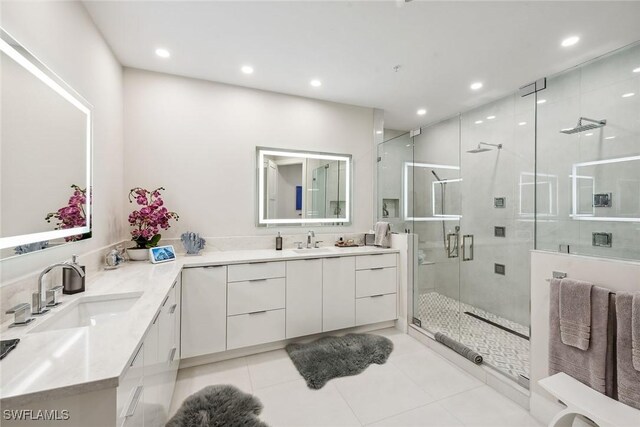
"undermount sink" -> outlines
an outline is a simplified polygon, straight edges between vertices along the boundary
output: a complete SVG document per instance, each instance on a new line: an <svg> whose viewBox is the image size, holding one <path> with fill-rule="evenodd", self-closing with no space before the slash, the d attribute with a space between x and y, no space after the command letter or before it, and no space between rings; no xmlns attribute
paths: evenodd
<svg viewBox="0 0 640 427"><path fill-rule="evenodd" d="M299 254L305 254L309 253L312 254L321 253L325 253L334 252L330 249L326 248L311 248L307 249L294 249L293 251Z"/></svg>
<svg viewBox="0 0 640 427"><path fill-rule="evenodd" d="M29 333L58 330L82 327L90 327L103 324L113 320L119 316L127 312L139 299L142 293L137 292L133 293L116 294L97 296L90 296L82 297L66 306L61 307L59 311L48 314L49 318L45 318L43 322L32 329Z"/></svg>

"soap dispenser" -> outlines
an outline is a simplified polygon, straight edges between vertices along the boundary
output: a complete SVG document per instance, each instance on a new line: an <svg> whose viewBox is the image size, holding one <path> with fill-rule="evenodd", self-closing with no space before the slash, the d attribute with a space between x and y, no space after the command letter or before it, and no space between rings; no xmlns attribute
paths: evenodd
<svg viewBox="0 0 640 427"><path fill-rule="evenodd" d="M282 238L280 232L278 232L278 236L276 238L276 247L275 249L279 251L280 250L282 250Z"/></svg>
<svg viewBox="0 0 640 427"><path fill-rule="evenodd" d="M86 273L82 278L72 267L64 267L63 270L63 294L73 294L85 291L85 283ZM85 266L77 265L77 255L73 255L71 263L76 265L84 271L85 271Z"/></svg>

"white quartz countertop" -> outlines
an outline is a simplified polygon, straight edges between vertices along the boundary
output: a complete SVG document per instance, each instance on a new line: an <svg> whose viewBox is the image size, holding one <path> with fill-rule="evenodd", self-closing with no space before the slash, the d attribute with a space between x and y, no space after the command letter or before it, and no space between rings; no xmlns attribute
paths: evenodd
<svg viewBox="0 0 640 427"><path fill-rule="evenodd" d="M88 274L86 292L73 295L62 295L62 303L27 326L16 328L7 328L11 322L4 323L0 329L3 339L19 338L21 343L0 362L0 403L3 408L13 408L39 400L47 400L112 387L117 387L137 349L143 341L145 334L164 299L183 267L236 264L240 263L387 253L397 253L398 250L366 246L353 248L330 247L306 250L302 254L289 248L281 251L269 250L251 250L206 252L199 256L189 256L179 255L175 262L154 265L148 262L128 262L119 269ZM107 323L90 326L30 333L34 329L76 300L83 297L130 293L142 293L140 297L130 309Z"/></svg>

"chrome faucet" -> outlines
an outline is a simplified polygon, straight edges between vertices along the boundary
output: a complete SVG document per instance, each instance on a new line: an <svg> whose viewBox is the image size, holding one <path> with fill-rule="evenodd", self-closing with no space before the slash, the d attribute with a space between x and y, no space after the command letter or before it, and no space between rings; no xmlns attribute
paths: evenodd
<svg viewBox="0 0 640 427"><path fill-rule="evenodd" d="M308 232L307 241L307 246L306 244L307 249L309 249L314 248L315 244L315 235L314 231L310 231Z"/></svg>
<svg viewBox="0 0 640 427"><path fill-rule="evenodd" d="M56 267L69 267L76 271L77 274L81 277L85 277L85 273L76 263L64 262L53 264L44 269L41 273L38 280L38 292L32 293L32 314L43 314L48 311L47 304L47 298L44 281L44 276Z"/></svg>

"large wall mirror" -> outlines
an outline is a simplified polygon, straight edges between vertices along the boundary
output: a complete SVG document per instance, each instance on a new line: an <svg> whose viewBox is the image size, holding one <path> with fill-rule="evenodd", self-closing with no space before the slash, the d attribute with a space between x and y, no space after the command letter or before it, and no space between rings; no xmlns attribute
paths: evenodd
<svg viewBox="0 0 640 427"><path fill-rule="evenodd" d="M91 234L91 154L92 120L90 104L0 27L0 255L2 259L88 238Z"/></svg>
<svg viewBox="0 0 640 427"><path fill-rule="evenodd" d="M323 225L345 225L351 223L352 159L350 155L300 151L258 147L257 152L257 222L258 226L283 225L302 225L306 224Z"/></svg>

